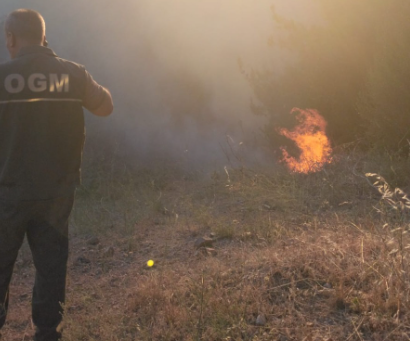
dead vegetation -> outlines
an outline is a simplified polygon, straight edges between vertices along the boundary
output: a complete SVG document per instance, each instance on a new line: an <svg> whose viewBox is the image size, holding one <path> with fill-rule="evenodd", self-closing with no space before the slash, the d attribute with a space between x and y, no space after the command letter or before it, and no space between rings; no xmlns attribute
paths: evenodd
<svg viewBox="0 0 410 341"><path fill-rule="evenodd" d="M366 172L382 174L391 185L390 189L401 186L408 180L406 160L378 160L358 162L359 157L339 156L338 161L315 175L291 174L279 166L271 170L221 169L211 174L188 173L170 169L140 170L89 168L83 187L78 193L76 206L72 218L72 237L64 337L65 341L94 340L162 340L166 341L229 340L328 340L406 340L410 339L409 302L410 288L408 219L406 206L397 202L401 197L387 196L381 201L381 194L363 179ZM33 279L33 270L26 245L20 255L13 280L10 316L2 335L7 341L27 339L33 332L29 319L30 289ZM211 253L204 247L195 248L198 237L212 237ZM148 259L156 260L153 269L145 266Z"/></svg>

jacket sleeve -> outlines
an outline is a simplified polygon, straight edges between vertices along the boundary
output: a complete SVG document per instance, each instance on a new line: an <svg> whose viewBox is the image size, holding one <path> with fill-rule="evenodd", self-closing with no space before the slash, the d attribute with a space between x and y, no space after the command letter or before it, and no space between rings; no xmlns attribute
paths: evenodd
<svg viewBox="0 0 410 341"><path fill-rule="evenodd" d="M92 111L101 107L105 103L107 102L106 99L109 95L108 91L104 87L100 85L96 82L88 71L84 70L85 72L85 92L83 100L83 105L87 110Z"/></svg>

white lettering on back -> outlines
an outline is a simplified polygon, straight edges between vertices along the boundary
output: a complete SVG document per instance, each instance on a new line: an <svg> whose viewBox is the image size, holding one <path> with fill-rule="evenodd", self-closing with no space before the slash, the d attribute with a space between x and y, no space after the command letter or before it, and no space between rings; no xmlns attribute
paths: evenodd
<svg viewBox="0 0 410 341"><path fill-rule="evenodd" d="M32 74L28 79L28 85L29 89L33 92L42 92L46 90L47 88L47 82L46 77L44 74L36 73L37 74Z"/></svg>
<svg viewBox="0 0 410 341"><path fill-rule="evenodd" d="M27 81L27 85L30 91L37 93L46 91L47 89L51 92L64 92L69 93L69 74L49 74L49 84L46 75L40 73L36 73L29 76ZM11 74L6 77L4 81L4 85L5 89L8 93L13 94L21 93L26 86L26 82L23 76L19 74Z"/></svg>
<svg viewBox="0 0 410 341"><path fill-rule="evenodd" d="M57 89L57 92L62 92L64 89L64 92L69 92L69 75L67 74L63 74L62 73L60 81L57 74L50 74L50 89L49 87L50 92L55 92Z"/></svg>
<svg viewBox="0 0 410 341"><path fill-rule="evenodd" d="M8 92L12 94L20 93L24 89L25 85L25 82L24 77L18 74L9 74L5 79L4 85L7 92ZM13 86L13 81L17 82L16 86Z"/></svg>

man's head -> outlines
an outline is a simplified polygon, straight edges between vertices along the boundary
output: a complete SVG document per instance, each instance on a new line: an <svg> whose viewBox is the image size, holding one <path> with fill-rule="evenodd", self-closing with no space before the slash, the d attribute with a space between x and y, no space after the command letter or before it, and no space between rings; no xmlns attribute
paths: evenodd
<svg viewBox="0 0 410 341"><path fill-rule="evenodd" d="M47 44L45 34L46 29L45 26L45 22L41 14L36 11L27 9L19 9L10 13L7 17L5 24L6 44L11 58L14 59L22 47L37 45L43 46Z"/></svg>

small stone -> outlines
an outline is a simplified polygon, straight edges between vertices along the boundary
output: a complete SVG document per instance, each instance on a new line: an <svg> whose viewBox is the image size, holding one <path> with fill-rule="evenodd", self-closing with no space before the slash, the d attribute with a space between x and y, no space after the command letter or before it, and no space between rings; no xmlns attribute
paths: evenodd
<svg viewBox="0 0 410 341"><path fill-rule="evenodd" d="M87 245L95 246L99 244L100 242L99 238L97 237L92 237L88 239L86 243L87 243Z"/></svg>
<svg viewBox="0 0 410 341"><path fill-rule="evenodd" d="M213 245L214 240L211 238L201 237L196 240L194 245L195 245L196 248L205 247L212 247Z"/></svg>
<svg viewBox="0 0 410 341"><path fill-rule="evenodd" d="M75 265L88 264L91 262L89 259L84 256L79 256L79 258L78 256L74 262Z"/></svg>
<svg viewBox="0 0 410 341"><path fill-rule="evenodd" d="M29 297L29 294L25 293L24 293L20 295L19 294L19 299L23 300Z"/></svg>
<svg viewBox="0 0 410 341"><path fill-rule="evenodd" d="M217 251L213 248L205 248L206 252L208 256L215 256L217 255Z"/></svg>
<svg viewBox="0 0 410 341"><path fill-rule="evenodd" d="M266 325L266 318L264 314L260 314L260 316L259 314L256 320L256 325L258 326L262 326Z"/></svg>
<svg viewBox="0 0 410 341"><path fill-rule="evenodd" d="M332 285L330 283L326 283L325 282L324 287L328 289L332 289Z"/></svg>

